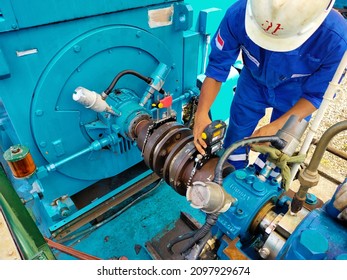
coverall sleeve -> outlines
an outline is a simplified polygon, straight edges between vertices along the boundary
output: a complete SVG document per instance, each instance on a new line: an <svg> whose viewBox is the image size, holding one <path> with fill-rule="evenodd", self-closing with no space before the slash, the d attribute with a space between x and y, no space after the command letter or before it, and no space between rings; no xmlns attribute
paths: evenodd
<svg viewBox="0 0 347 280"><path fill-rule="evenodd" d="M240 44L237 37L235 24L240 16L238 12L237 5L234 5L229 8L226 13L220 24L219 28L214 36L211 41L211 52L209 58L209 62L205 73L207 77L212 78L220 82L225 82L229 76L230 70L232 66L235 62L239 54L240 50Z"/></svg>
<svg viewBox="0 0 347 280"><path fill-rule="evenodd" d="M347 49L347 43L342 39L336 46L324 59L321 66L318 71L317 71L309 77L303 85L303 92L302 98L306 99L312 103L316 108L319 108L326 90L335 73L340 62L344 54Z"/></svg>

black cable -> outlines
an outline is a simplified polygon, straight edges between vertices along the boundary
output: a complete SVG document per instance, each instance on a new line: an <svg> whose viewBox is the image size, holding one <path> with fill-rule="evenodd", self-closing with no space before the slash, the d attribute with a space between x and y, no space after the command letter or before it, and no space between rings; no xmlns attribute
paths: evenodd
<svg viewBox="0 0 347 280"><path fill-rule="evenodd" d="M199 229L196 232L188 244L181 250L181 254L184 254L190 249L198 242L206 236L210 231L212 227L216 224L219 214L220 213L209 213L211 214L207 214L205 224Z"/></svg>
<svg viewBox="0 0 347 280"><path fill-rule="evenodd" d="M173 254L172 248L174 245L178 243L188 239L192 237L193 237L196 232L196 229L195 231L189 232L179 236L175 238L168 242L167 247L171 254L172 252Z"/></svg>
<svg viewBox="0 0 347 280"><path fill-rule="evenodd" d="M223 166L224 164L227 160L230 155L238 148L253 144L270 142L272 145L278 149L282 149L285 145L285 143L282 139L277 136L259 136L261 137L256 137L239 140L228 147L220 158L215 168L215 175L213 181L214 182L220 185L222 185L223 181Z"/></svg>
<svg viewBox="0 0 347 280"><path fill-rule="evenodd" d="M210 231L205 237L201 239L199 243L197 245L197 250L192 253L194 254L190 254L189 259L192 260L198 260L201 253L206 245L208 241L212 236L212 234Z"/></svg>
<svg viewBox="0 0 347 280"><path fill-rule="evenodd" d="M113 79L113 80L106 90L104 92L106 95L107 96L111 93L113 89L121 77L128 74L133 75L141 79L147 83L148 84L150 84L152 81L152 79L153 78L144 76L137 72L133 70L125 70L121 72Z"/></svg>

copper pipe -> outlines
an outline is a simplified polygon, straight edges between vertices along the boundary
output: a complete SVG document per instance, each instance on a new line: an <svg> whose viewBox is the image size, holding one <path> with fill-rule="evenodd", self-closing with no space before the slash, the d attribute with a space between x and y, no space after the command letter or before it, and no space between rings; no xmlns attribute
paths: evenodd
<svg viewBox="0 0 347 280"><path fill-rule="evenodd" d="M101 260L100 258L90 255L80 251L76 250L72 248L58 243L48 238L44 237L44 238L49 246L60 251L75 257L81 260Z"/></svg>

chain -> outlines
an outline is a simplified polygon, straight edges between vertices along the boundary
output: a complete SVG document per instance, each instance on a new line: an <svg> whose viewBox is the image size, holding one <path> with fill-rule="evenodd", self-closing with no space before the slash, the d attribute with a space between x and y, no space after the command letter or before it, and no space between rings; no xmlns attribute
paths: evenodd
<svg viewBox="0 0 347 280"><path fill-rule="evenodd" d="M192 181L197 169L197 168L203 157L201 154L197 154L197 155L194 160L195 162L194 166L192 170L189 178L187 184L187 186L191 186Z"/></svg>
<svg viewBox="0 0 347 280"><path fill-rule="evenodd" d="M144 141L144 142L141 152L141 153L142 158L144 154L144 150L149 138L149 136L150 136L154 126L152 125L154 124L148 126L148 127Z"/></svg>

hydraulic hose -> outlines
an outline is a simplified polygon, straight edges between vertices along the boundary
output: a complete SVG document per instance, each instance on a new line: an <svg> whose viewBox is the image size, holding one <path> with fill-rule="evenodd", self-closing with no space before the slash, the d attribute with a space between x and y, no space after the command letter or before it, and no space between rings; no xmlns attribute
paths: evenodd
<svg viewBox="0 0 347 280"><path fill-rule="evenodd" d="M178 243L193 237L195 235L196 231L191 231L193 232L189 232L185 234L179 236L170 241L167 245L167 247L171 254L172 252L173 254L172 248L174 245Z"/></svg>
<svg viewBox="0 0 347 280"><path fill-rule="evenodd" d="M198 260L200 256L208 241L209 240L211 239L212 235L211 231L210 233L209 231L196 245L190 252L186 257L185 255L185 259L190 260Z"/></svg>
<svg viewBox="0 0 347 280"><path fill-rule="evenodd" d="M238 141L231 145L223 154L219 160L216 166L215 171L214 182L220 185L222 185L223 181L223 166L227 160L230 155L238 148L253 144L270 142L273 146L279 149L281 149L285 146L285 142L280 138L277 136L259 136L261 137L256 137L244 139Z"/></svg>
<svg viewBox="0 0 347 280"><path fill-rule="evenodd" d="M113 79L113 80L106 90L103 93L105 94L105 98L106 97L110 94L117 83L121 77L122 77L129 74L129 75L133 75L139 78L149 84L152 82L152 79L153 78L144 76L137 72L133 70L125 70L121 72Z"/></svg>
<svg viewBox="0 0 347 280"><path fill-rule="evenodd" d="M211 214L207 214L205 224L199 229L196 232L192 238L186 246L181 250L181 254L185 255L189 249L190 249L197 243L201 240L208 234L210 233L210 231L215 224L216 224L219 214L220 213L209 213Z"/></svg>
<svg viewBox="0 0 347 280"><path fill-rule="evenodd" d="M325 131L318 143L307 168L303 172L300 176L299 181L305 177L315 177L311 180L314 182L318 181L318 177L314 176L317 174L318 167L325 152L330 142L334 136L343 131L347 130L347 120L335 124ZM291 204L291 212L295 213L299 212L302 208L308 192L309 188L313 186L313 184L309 186L301 182L299 189L296 194L295 194Z"/></svg>

